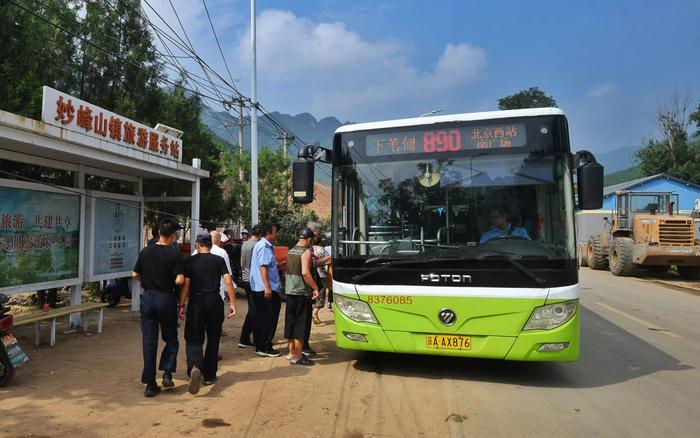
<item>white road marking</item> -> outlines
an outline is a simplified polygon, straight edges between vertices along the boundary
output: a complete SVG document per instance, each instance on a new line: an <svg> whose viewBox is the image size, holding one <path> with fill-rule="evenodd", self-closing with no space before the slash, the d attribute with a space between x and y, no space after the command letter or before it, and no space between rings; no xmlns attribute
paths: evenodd
<svg viewBox="0 0 700 438"><path fill-rule="evenodd" d="M662 333L671 337L681 338L681 336L670 331L666 329L664 329L644 320L629 314L623 311L606 304L602 302L596 302L596 304L612 312L636 322L648 328L648 329Z"/></svg>

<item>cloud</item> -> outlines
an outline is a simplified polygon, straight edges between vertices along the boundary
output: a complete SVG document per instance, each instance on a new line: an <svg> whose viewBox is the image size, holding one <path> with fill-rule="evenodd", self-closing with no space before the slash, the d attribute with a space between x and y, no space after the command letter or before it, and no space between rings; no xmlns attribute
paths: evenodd
<svg viewBox="0 0 700 438"><path fill-rule="evenodd" d="M365 120L377 117L412 116L438 107L443 108L455 103L466 87L485 76L487 58L484 50L467 43L447 44L431 67L420 67L409 61L407 44L394 40L368 41L341 22L324 23L297 16L290 11L265 10L257 18L257 51L259 100L271 108L292 112L308 111L318 116L333 115L352 120ZM250 29L239 38L234 54L237 66L250 65Z"/></svg>
<svg viewBox="0 0 700 438"><path fill-rule="evenodd" d="M587 95L594 98L600 99L608 95L615 89L615 85L612 81L608 81L601 84L594 85L588 90Z"/></svg>

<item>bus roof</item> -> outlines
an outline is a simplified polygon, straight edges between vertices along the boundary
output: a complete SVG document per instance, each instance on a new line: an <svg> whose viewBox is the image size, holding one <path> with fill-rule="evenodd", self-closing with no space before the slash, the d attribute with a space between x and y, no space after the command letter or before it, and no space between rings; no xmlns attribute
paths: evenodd
<svg viewBox="0 0 700 438"><path fill-rule="evenodd" d="M426 117L418 117L375 122L361 123L345 125L338 128L335 132L336 134L341 133L378 129L428 125L437 123L467 121L488 120L504 118L541 116L546 115L565 115L561 109L549 107L550 108L538 108L511 110L493 111L434 116Z"/></svg>

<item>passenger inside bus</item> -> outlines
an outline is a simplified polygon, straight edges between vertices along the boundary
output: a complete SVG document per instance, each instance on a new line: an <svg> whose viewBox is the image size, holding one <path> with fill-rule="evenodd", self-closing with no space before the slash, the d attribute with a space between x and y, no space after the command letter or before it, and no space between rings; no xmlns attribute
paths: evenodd
<svg viewBox="0 0 700 438"><path fill-rule="evenodd" d="M479 243L483 244L494 238L500 238L508 236L516 237L528 240L531 240L525 228L513 226L510 220L508 213L504 207L500 206L494 206L489 209L489 220L491 225L491 229L483 233Z"/></svg>

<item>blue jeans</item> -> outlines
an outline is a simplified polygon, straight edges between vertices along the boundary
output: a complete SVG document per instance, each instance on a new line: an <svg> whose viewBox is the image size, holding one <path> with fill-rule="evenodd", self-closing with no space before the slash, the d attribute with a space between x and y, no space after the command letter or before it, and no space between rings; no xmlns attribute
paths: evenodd
<svg viewBox="0 0 700 438"><path fill-rule="evenodd" d="M160 327L162 338L166 345L161 354L159 369L165 372L175 373L176 363L179 346L177 327L177 299L174 293L154 290L145 290L141 297L140 308L143 343L143 358L144 364L141 381L145 384L156 384L156 360L158 345L158 336Z"/></svg>

